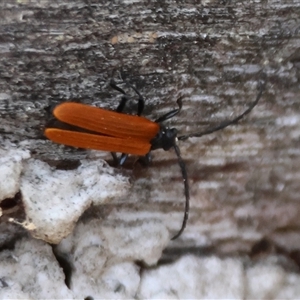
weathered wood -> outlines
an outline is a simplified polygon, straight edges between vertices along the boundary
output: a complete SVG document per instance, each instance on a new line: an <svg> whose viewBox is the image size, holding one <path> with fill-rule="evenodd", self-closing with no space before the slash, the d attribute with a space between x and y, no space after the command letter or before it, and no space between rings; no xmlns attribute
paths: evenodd
<svg viewBox="0 0 300 300"><path fill-rule="evenodd" d="M153 119L176 106L176 97L185 95L183 112L169 122L183 133L198 131L239 114L256 98L258 80L266 81L266 88L261 101L251 114L237 126L209 136L180 143L182 155L186 162L191 185L191 213L187 229L176 245L188 251L200 247L212 247L218 253L250 252L251 247L265 237L288 251L299 250L299 180L300 156L299 145L300 91L299 87L300 47L300 5L295 1L147 1L3 1L0 5L0 121L1 140L7 139L18 144L25 141L35 157L45 160L85 158L86 152L60 147L43 139L43 129L50 115L44 110L49 105L71 99L113 109L121 97L109 88L108 81L122 70L124 77L137 87L146 99L145 115ZM153 165L148 169L142 169L136 164L134 190L128 205L123 203L120 209L163 213L161 219L166 221L175 232L181 223L183 197L181 177L174 153L153 152ZM130 109L134 110L134 100Z"/></svg>

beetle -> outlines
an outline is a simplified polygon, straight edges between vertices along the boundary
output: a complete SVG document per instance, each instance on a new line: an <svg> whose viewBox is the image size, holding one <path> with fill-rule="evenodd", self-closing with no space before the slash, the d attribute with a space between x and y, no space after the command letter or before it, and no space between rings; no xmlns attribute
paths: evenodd
<svg viewBox="0 0 300 300"><path fill-rule="evenodd" d="M69 130L49 127L45 129L44 135L53 142L70 146L112 152L113 157L121 166L129 154L143 156L149 161L151 150L162 149L166 151L173 148L177 156L183 179L184 184L185 204L184 216L180 230L171 238L173 240L179 237L185 229L188 220L189 212L189 199L190 201L188 178L184 161L181 156L177 142L186 140L191 137L200 137L225 128L230 125L235 124L246 115L250 113L257 104L263 92L262 84L259 82L259 91L255 101L249 105L247 109L241 114L231 120L225 121L216 126L203 131L179 136L176 128L170 128L166 127L161 123L177 115L182 110L182 96L177 100L178 108L171 111L158 118L154 122L141 116L144 108L144 99L137 89L128 83L138 96L138 108L137 115L129 115L122 113L128 99L128 97L124 90L117 86L114 81L110 81L110 86L123 94L122 98L116 110L112 111L84 104L72 102L65 102L55 107L52 114L60 121L76 127ZM119 152L123 154L118 158L114 152Z"/></svg>

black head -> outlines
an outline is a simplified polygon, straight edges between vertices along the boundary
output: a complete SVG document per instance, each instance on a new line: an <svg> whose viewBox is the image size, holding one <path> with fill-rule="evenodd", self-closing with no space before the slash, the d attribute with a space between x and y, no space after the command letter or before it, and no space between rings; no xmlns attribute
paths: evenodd
<svg viewBox="0 0 300 300"><path fill-rule="evenodd" d="M174 146L176 142L178 130L174 128L167 128L161 127L160 131L159 132L154 139L151 140L151 150L162 149L166 151L173 147L175 147Z"/></svg>

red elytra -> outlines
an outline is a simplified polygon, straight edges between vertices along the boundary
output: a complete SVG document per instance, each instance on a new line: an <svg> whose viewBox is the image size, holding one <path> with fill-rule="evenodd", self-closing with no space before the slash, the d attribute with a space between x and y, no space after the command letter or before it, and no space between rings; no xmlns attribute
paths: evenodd
<svg viewBox="0 0 300 300"><path fill-rule="evenodd" d="M95 133L87 133L56 128L45 128L45 136L54 142L70 146L104 151L117 152L136 155L145 155L150 151L151 145L150 141L156 136L160 129L159 124L151 121L143 117L119 113L83 104L71 102L66 102L59 105L54 109L53 114L57 119L68 124L76 126L93 132Z"/></svg>

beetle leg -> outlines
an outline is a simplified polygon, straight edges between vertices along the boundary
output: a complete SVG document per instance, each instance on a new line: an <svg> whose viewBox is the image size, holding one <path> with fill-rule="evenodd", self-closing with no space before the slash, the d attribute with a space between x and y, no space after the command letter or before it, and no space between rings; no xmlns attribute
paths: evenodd
<svg viewBox="0 0 300 300"><path fill-rule="evenodd" d="M121 100L116 110L118 112L122 112L124 109L128 100L128 97L126 93L122 88L118 87L114 81L115 80L111 80L110 82L110 86L114 89L118 91L124 95L121 99ZM139 97L138 100L138 109L137 114L139 117L142 113L144 108L144 100L142 96L135 87L128 83L126 83L128 86L132 88ZM121 166L122 165L124 164L128 156L127 154L122 153L120 157L118 158L116 154L117 153L111 152L111 154L115 163Z"/></svg>

